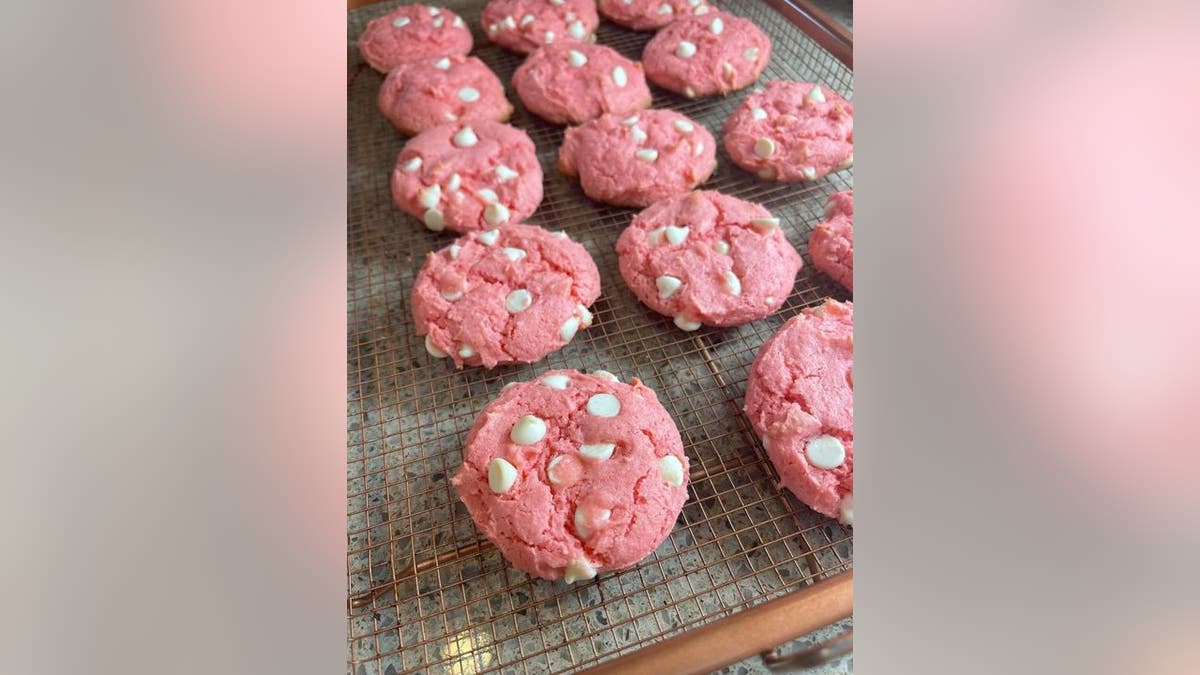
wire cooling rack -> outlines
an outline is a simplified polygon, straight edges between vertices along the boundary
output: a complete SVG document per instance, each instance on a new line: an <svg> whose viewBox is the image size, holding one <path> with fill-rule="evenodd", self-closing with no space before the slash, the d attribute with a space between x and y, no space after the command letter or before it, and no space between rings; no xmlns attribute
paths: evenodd
<svg viewBox="0 0 1200 675"><path fill-rule="evenodd" d="M462 15L475 32L475 54L499 74L516 109L511 122L531 135L546 175L544 202L528 222L567 232L589 250L600 270L603 294L592 308L595 323L565 348L532 365L456 371L450 361L428 356L411 320L410 287L427 252L450 244L452 233L434 234L392 205L388 178L404 140L376 110L376 96L383 77L366 66L353 45L367 21L397 6L390 1L350 11L348 25L348 518L349 662L353 673L438 672L557 672L587 667L806 586L852 567L851 531L809 510L777 485L777 476L741 411L748 369L761 344L802 308L850 295L812 268L806 242L830 192L852 188L852 171L842 171L808 184L769 184L734 166L721 146L717 173L703 186L763 204L776 215L805 262L792 294L778 314L742 327L686 333L639 303L620 278L614 244L636 210L597 205L554 168L564 128L543 122L523 109L510 85L521 58L486 42L478 22L483 2L439 2ZM448 480L460 463L464 439L478 412L510 381L525 380L551 368L606 369L626 381L635 376L654 389L679 426L692 467L688 501L671 536L637 568L572 585L534 579L512 568L477 530ZM765 3L752 1L715 3L760 25L774 41L774 53L763 79L817 81L852 99L852 72ZM653 107L676 109L705 124L719 140L724 121L749 91L691 101L654 87ZM636 60L650 37L601 21L597 40Z"/></svg>

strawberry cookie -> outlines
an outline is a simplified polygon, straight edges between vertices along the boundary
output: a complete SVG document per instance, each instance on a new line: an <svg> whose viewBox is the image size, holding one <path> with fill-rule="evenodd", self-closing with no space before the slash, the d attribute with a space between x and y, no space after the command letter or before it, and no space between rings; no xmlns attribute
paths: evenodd
<svg viewBox="0 0 1200 675"><path fill-rule="evenodd" d="M594 0L491 0L483 11L481 20L488 38L493 42L509 50L523 54L531 53L543 45L566 42L595 42L595 31L599 23Z"/></svg>
<svg viewBox="0 0 1200 675"><path fill-rule="evenodd" d="M505 96L503 85L493 71L479 59L471 56L457 55L438 57L399 65L389 73L381 87L378 100L381 112L405 135L414 135L431 127L452 122L507 121L514 109Z"/></svg>
<svg viewBox="0 0 1200 675"><path fill-rule="evenodd" d="M517 69L513 77L514 86L520 99L530 111L552 123L576 125L608 113L624 116L650 106L651 96L641 64L625 58L609 47L576 42L548 44L534 52Z"/></svg>
<svg viewBox="0 0 1200 675"><path fill-rule="evenodd" d="M600 281L596 266L585 249L562 233L553 233L532 225L515 224L467 235L444 249L429 254L413 285L412 307L418 335L424 335L427 352L437 358L451 357L458 367L477 364L489 369L499 364L534 362L570 342L578 330L589 327L593 316L588 308L600 295Z"/></svg>
<svg viewBox="0 0 1200 675"><path fill-rule="evenodd" d="M714 138L704 126L679 113L669 110L649 109L627 117L605 115L580 126L567 128L558 159L559 170L569 176L579 176L583 191L594 200L620 206L645 207L661 199L689 191L709 178L716 166Z"/></svg>
<svg viewBox="0 0 1200 675"><path fill-rule="evenodd" d="M652 390L634 378L628 385L602 370L590 375L571 370L554 370L532 381L511 385L485 407L467 436L462 465L451 481L477 526L515 567L535 577L572 583L594 578L598 572L629 569L652 553L669 535L686 501L689 465L677 427Z"/></svg>
<svg viewBox="0 0 1200 675"><path fill-rule="evenodd" d="M648 79L658 85L689 98L728 93L748 86L758 79L770 59L771 43L767 35L750 20L722 12L712 12L677 20L659 31L647 44L642 55Z"/></svg>
<svg viewBox="0 0 1200 675"><path fill-rule="evenodd" d="M655 311L674 318L675 325L686 331L697 330L702 325L737 326L776 312L791 292L802 261L779 227L779 222L764 207L713 191L697 191L659 201L637 215L616 244L621 275L638 299Z"/></svg>
<svg viewBox="0 0 1200 675"><path fill-rule="evenodd" d="M416 4L400 6L386 15L370 21L357 42L359 52L371 67L385 74L401 63L435 57L466 54L471 51L473 44L471 33L460 16L446 9Z"/></svg>
<svg viewBox="0 0 1200 675"><path fill-rule="evenodd" d="M726 122L724 144L733 162L744 169L756 173L765 180L788 182L817 179L835 170L847 168L853 164L853 105L829 88L818 84L783 81L772 81L762 90L749 95Z"/></svg>
<svg viewBox="0 0 1200 675"><path fill-rule="evenodd" d="M809 239L809 251L815 267L832 278L848 290L853 291L853 191L833 193L828 202L825 215L826 220L815 227Z"/></svg>
<svg viewBox="0 0 1200 675"><path fill-rule="evenodd" d="M448 229L458 232L470 232L522 221L536 210L543 196L542 173L533 142L525 132L503 123L482 121L471 124L447 124L429 128L408 141L400 153L391 180L393 198L398 207L422 220L427 228L434 231Z"/></svg>
<svg viewBox="0 0 1200 675"><path fill-rule="evenodd" d="M782 484L815 511L849 524L853 523L853 304L827 300L821 307L804 309L763 345L753 363L746 390L744 410L780 476Z"/></svg>

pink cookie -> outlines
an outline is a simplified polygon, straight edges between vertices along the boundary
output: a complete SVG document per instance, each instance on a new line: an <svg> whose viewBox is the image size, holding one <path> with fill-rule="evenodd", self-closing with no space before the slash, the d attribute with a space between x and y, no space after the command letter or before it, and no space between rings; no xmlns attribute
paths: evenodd
<svg viewBox="0 0 1200 675"><path fill-rule="evenodd" d="M522 221L536 210L543 196L542 173L533 142L526 133L509 125L496 122L482 121L467 125L447 124L429 128L408 141L399 155L391 181L394 202L403 210L421 219L430 230L440 231L446 228L458 232L469 232Z"/></svg>
<svg viewBox="0 0 1200 675"><path fill-rule="evenodd" d="M704 126L679 113L669 110L649 109L628 117L605 115L580 126L567 128L558 159L559 170L569 176L579 176L583 191L594 200L621 206L645 207L661 199L688 191L708 179L716 167L714 138Z"/></svg>
<svg viewBox="0 0 1200 675"><path fill-rule="evenodd" d="M617 24L639 31L657 30L678 18L693 15L702 15L708 13L711 9L706 0L599 0L598 9L600 13Z"/></svg>
<svg viewBox="0 0 1200 675"><path fill-rule="evenodd" d="M599 23L594 0L491 0L483 11L481 21L490 40L503 47L522 54L528 54L546 44L577 41L595 42L595 31Z"/></svg>
<svg viewBox="0 0 1200 675"><path fill-rule="evenodd" d="M809 239L809 251L815 267L829 276L849 290L853 291L853 191L845 191L832 194L826 208L826 220L815 227Z"/></svg>
<svg viewBox="0 0 1200 675"><path fill-rule="evenodd" d="M713 191L697 191L661 200L638 214L621 235L616 245L622 277L638 298L651 309L674 318L677 326L686 331L697 330L701 325L736 326L764 317L778 310L791 291L803 261L781 231L778 221L764 207Z"/></svg>
<svg viewBox="0 0 1200 675"><path fill-rule="evenodd" d="M648 79L658 85L689 98L726 93L748 86L758 79L770 59L771 43L766 34L748 19L721 12L710 12L700 16L693 16L675 21L657 33L644 48L643 59Z"/></svg>
<svg viewBox="0 0 1200 675"><path fill-rule="evenodd" d="M688 462L677 427L652 390L634 378L628 386L602 370L591 376L572 370L554 370L533 381L511 385L486 406L469 433L463 453L463 464L452 481L476 524L516 568L538 577L572 582L594 578L598 572L628 569L652 553L670 533L687 498Z"/></svg>
<svg viewBox="0 0 1200 675"><path fill-rule="evenodd" d="M728 119L725 126L725 146L732 160L743 169L757 173L762 179L786 182L816 179L838 169L848 168L853 162L853 105L829 88L808 83L773 81L766 84L766 89L751 94Z"/></svg>
<svg viewBox="0 0 1200 675"><path fill-rule="evenodd" d="M640 63L626 59L610 47L574 42L547 45L532 53L516 70L513 80L518 96L529 110L548 121L559 124L579 124L608 113L624 116L650 106L651 95Z"/></svg>
<svg viewBox="0 0 1200 675"><path fill-rule="evenodd" d="M389 73L380 90L379 105L381 112L404 134L413 135L431 127L450 122L508 121L514 107L506 99L503 86L499 79L481 60L471 56L457 55L438 57L399 65Z"/></svg>
<svg viewBox="0 0 1200 675"><path fill-rule="evenodd" d="M434 57L466 54L470 52L473 44L471 33L462 18L449 10L417 4L397 7L393 12L369 22L358 41L358 49L369 65L378 71L386 73L401 63Z"/></svg>
<svg viewBox="0 0 1200 675"><path fill-rule="evenodd" d="M429 254L413 285L412 306L418 335L425 335L426 348L433 357L451 357L460 369L463 365L482 365L489 369L499 364L532 363L567 344L580 328L587 328L593 318L588 308L601 293L598 269L585 249L562 233L553 234L534 225L512 224L464 236L448 247Z"/></svg>
<svg viewBox="0 0 1200 675"><path fill-rule="evenodd" d="M821 307L805 309L786 323L780 331L763 345L754 361L747 386L744 409L785 486L803 502L820 513L852 525L853 461L853 304L827 300Z"/></svg>

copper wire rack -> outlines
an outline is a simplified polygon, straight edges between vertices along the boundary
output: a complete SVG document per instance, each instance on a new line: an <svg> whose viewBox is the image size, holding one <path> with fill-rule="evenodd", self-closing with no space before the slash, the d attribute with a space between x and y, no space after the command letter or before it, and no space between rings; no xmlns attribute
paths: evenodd
<svg viewBox="0 0 1200 675"><path fill-rule="evenodd" d="M533 365L455 370L452 362L429 357L411 319L410 287L427 252L449 245L452 233L434 234L392 205L388 177L405 139L379 114L375 101L382 76L364 64L353 44L368 21L396 7L395 1L365 6L348 14L348 515L349 669L353 673L440 672L559 672L586 668L820 582L853 567L851 530L810 510L777 485L778 477L741 411L748 369L761 344L802 308L850 294L812 268L806 243L830 193L852 188L851 169L803 185L767 183L733 165L721 147L718 170L704 186L767 206L806 261L791 295L777 315L737 328L685 332L639 303L620 278L614 242L636 211L597 204L554 168L564 129L528 114L511 89L511 76L522 59L487 42L478 23L483 2L437 2L461 14L475 32L475 54L498 73L516 110L510 123L530 133L545 171L544 201L528 222L567 232L590 251L601 272L602 295L592 308L595 323L564 348ZM692 467L688 501L671 535L650 557L634 568L575 585L534 579L513 568L475 527L448 480L460 465L463 442L478 413L509 382L527 379L549 368L606 369L626 381L635 376L654 389L679 426ZM852 100L852 71L768 4L752 1L713 3L757 23L772 39L775 51L763 78L821 82ZM719 140L724 121L748 92L691 101L654 87L653 107L679 110L707 126ZM650 37L602 21L597 40L636 60Z"/></svg>

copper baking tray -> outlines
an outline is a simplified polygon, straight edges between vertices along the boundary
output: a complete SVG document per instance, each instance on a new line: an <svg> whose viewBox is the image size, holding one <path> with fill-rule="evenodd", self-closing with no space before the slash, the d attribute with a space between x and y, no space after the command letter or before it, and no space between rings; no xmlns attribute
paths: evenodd
<svg viewBox="0 0 1200 675"><path fill-rule="evenodd" d="M852 188L852 169L806 184L769 184L734 166L721 148L718 172L703 186L763 204L777 216L806 263L784 308L772 317L742 327L685 333L638 302L620 279L613 245L635 211L596 204L554 169L563 129L530 116L509 88L516 111L511 122L531 135L546 173L544 202L528 222L566 231L589 250L600 268L603 294L593 308L595 322L566 348L531 366L455 370L450 362L429 357L410 320L409 289L426 253L449 244L452 235L432 233L392 206L388 178L404 140L376 110L376 96L382 77L363 63L353 44L368 21L398 4L353 2L348 17L348 614L349 666L353 673L440 672L562 672L597 667L632 672L705 672L772 648L851 614L852 531L811 511L777 486L777 476L741 411L747 371L760 345L801 308L850 294L812 269L805 244L829 193ZM447 480L459 465L464 438L479 411L506 383L561 367L609 370L625 380L637 376L654 389L679 425L692 466L689 500L671 536L640 566L574 586L534 579L512 568L476 529ZM774 53L763 79L818 81L853 100L850 35L802 0L717 1L712 4L755 21L773 39ZM706 125L718 138L726 118L747 92L693 101L654 88L654 106L681 111ZM522 58L487 43L477 21L484 2L437 1L457 12L474 28L477 55L507 83ZM601 22L598 40L637 60L650 36Z"/></svg>

